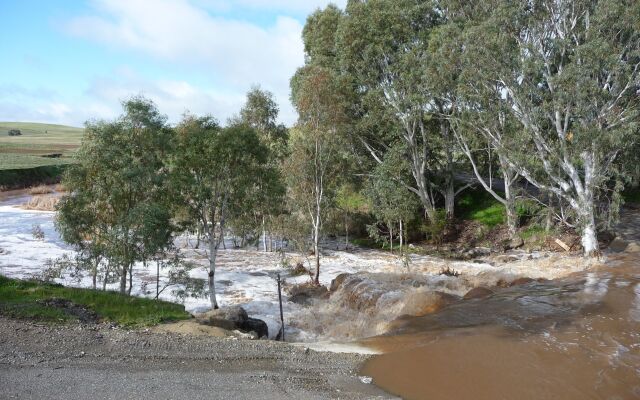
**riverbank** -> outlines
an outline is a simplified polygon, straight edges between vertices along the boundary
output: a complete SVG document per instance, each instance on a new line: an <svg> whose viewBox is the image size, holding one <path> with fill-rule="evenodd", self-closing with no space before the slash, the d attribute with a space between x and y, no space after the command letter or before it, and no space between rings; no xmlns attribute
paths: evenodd
<svg viewBox="0 0 640 400"><path fill-rule="evenodd" d="M279 342L241 340L226 338L159 333L143 330L129 330L113 329L108 325L46 325L0 317L0 380L4 384L0 398L85 399L88 393L93 393L104 399L130 398L134 393L136 399L219 399L242 398L279 399L359 399L392 398L373 385L362 382L358 375L358 368L368 357L355 354L322 353Z"/></svg>

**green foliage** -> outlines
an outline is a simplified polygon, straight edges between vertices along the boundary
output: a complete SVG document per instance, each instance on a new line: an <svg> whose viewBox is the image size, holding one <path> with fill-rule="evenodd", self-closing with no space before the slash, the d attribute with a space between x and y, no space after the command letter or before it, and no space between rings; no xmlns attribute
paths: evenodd
<svg viewBox="0 0 640 400"><path fill-rule="evenodd" d="M269 157L275 160L282 160L286 154L286 145L288 137L288 129L283 125L277 123L279 109L272 93L264 90L257 86L251 89L247 94L246 103L240 111L239 119L231 121L234 124L245 124L255 130L261 141L270 151Z"/></svg>
<svg viewBox="0 0 640 400"><path fill-rule="evenodd" d="M538 202L534 200L530 199L519 199L516 204L516 212L519 218L525 222L546 213L546 208Z"/></svg>
<svg viewBox="0 0 640 400"><path fill-rule="evenodd" d="M505 210L503 205L487 192L479 190L467 191L457 199L457 205L458 215L461 219L477 221L489 227L493 227L505 223Z"/></svg>
<svg viewBox="0 0 640 400"><path fill-rule="evenodd" d="M364 191L370 206L370 210L380 222L388 223L392 222L394 223L401 220L408 221L416 214L420 206L417 198L410 193L405 182L410 179L407 175L408 168L406 166L407 162L404 156L406 150L404 146L395 146L387 152L382 163L376 166L368 181Z"/></svg>
<svg viewBox="0 0 640 400"><path fill-rule="evenodd" d="M352 185L345 184L338 189L336 193L336 205L342 210L348 213L366 212L368 209L367 199L365 197L361 192L355 190Z"/></svg>
<svg viewBox="0 0 640 400"><path fill-rule="evenodd" d="M74 161L69 158L50 158L41 156L20 154L12 154L0 153L0 172L7 170L28 169L46 166L53 166L70 164Z"/></svg>
<svg viewBox="0 0 640 400"><path fill-rule="evenodd" d="M443 240L444 231L448 223L447 215L445 210L440 209L436 211L433 219L424 223L421 228L422 232L425 234L427 239L437 244L441 244Z"/></svg>
<svg viewBox="0 0 640 400"><path fill-rule="evenodd" d="M171 199L166 194L168 179L167 157L171 149L173 133L166 124L166 117L161 115L153 103L143 97L135 97L123 103L124 113L118 120L87 123L85 137L76 155L77 163L69 167L63 181L70 193L60 200L56 223L63 239L81 251L87 251L90 256L96 258L105 257L108 261L108 265L119 270L121 280L120 289L123 294L126 288L126 276L135 262L145 261L172 246L172 236L175 229L171 220Z"/></svg>
<svg viewBox="0 0 640 400"><path fill-rule="evenodd" d="M267 191L255 189L269 187L277 184L276 171L268 165L268 149L260 142L255 130L245 125L236 125L222 129L212 117L187 117L178 128L178 143L174 156L172 171L173 187L178 197L177 202L185 206L190 216L185 222L206 229L219 222L230 223L246 209L257 207L262 201L261 197Z"/></svg>
<svg viewBox="0 0 640 400"><path fill-rule="evenodd" d="M535 236L545 236L548 234L543 226L541 226L537 224L532 224L528 226L521 230L519 234L522 239L526 240L531 238Z"/></svg>
<svg viewBox="0 0 640 400"><path fill-rule="evenodd" d="M0 314L21 318L31 318L43 321L57 322L74 320L74 317L62 308L53 307L42 304L42 300L57 299L65 299L95 312L101 318L125 326L133 327L154 325L162 322L186 319L190 318L189 314L184 311L184 306L167 302L126 296L113 292L104 292L87 289L69 288L54 284L50 284L32 281L21 281L0 276Z"/></svg>

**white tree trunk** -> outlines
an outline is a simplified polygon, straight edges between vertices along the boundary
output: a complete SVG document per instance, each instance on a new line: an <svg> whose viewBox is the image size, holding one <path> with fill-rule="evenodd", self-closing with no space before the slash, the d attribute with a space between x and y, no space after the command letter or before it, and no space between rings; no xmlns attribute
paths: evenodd
<svg viewBox="0 0 640 400"><path fill-rule="evenodd" d="M267 249L267 237L265 223L265 219L263 215L262 222L262 229L263 247L263 251L265 252L269 251Z"/></svg>
<svg viewBox="0 0 640 400"><path fill-rule="evenodd" d="M592 212L583 216L583 225L581 241L584 250L584 254L591 257L599 255L599 246L597 238L596 227L594 217Z"/></svg>
<svg viewBox="0 0 640 400"><path fill-rule="evenodd" d="M319 211L316 222L317 221L314 225L314 245L315 265L316 269L314 279L314 284L319 284L320 268L320 261L319 238L320 233L319 228Z"/></svg>
<svg viewBox="0 0 640 400"><path fill-rule="evenodd" d="M403 223L402 219L400 219L399 224L399 232L400 250L401 255L403 252Z"/></svg>
<svg viewBox="0 0 640 400"><path fill-rule="evenodd" d="M209 236L209 264L208 283L210 303L213 309L218 309L219 307L217 301L215 287L215 277L216 263L217 253L218 247L216 242L215 235L215 227L210 230Z"/></svg>

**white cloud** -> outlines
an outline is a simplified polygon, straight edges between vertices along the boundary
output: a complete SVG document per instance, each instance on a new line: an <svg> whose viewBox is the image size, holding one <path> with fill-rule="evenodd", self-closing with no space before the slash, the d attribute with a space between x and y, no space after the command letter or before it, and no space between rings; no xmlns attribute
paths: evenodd
<svg viewBox="0 0 640 400"><path fill-rule="evenodd" d="M115 118L121 111L120 102L133 95L142 94L152 99L163 113L167 114L172 122L177 122L185 111L201 114L212 114L223 123L230 117L238 112L250 87L256 83L273 92L280 106L280 121L291 125L297 116L289 101L289 79L304 60L301 36L303 17L317 8L329 4L329 0L156 0L151 3L147 0L91 0L91 10L86 14L72 18L64 24L64 30L72 36L100 44L125 54L130 53L149 58L157 67L153 79L144 76L144 71L123 66L106 75L94 78L86 83L87 87L84 93L60 93L43 88L27 89L14 85L0 86L0 120L45 122L80 125L87 119ZM179 66L179 70L194 71L198 76L209 75L216 86L202 87L191 82L187 71L186 76L165 78L160 71L167 66ZM248 10L246 16L267 13L272 16L270 24L258 24L245 19L243 10ZM344 7L346 0L334 1L339 6Z"/></svg>
<svg viewBox="0 0 640 400"><path fill-rule="evenodd" d="M121 102L135 95L143 95L156 103L160 112L167 115L170 123L178 122L185 112L201 115L211 114L223 124L231 116L237 113L244 102L244 93L225 92L198 88L186 81L166 80L152 81L141 76L135 71L127 67L120 67L107 76L98 77L91 81L86 91L75 98L65 98L56 92L43 88L32 90L13 85L0 86L0 121L21 121L55 123L76 126L81 126L86 120L105 119L112 119L122 113Z"/></svg>
<svg viewBox="0 0 640 400"><path fill-rule="evenodd" d="M154 101L161 112L168 115L170 122L177 123L185 112L202 115L207 114L213 115L223 124L229 116L238 112L244 101L244 94L237 94L203 90L185 81L164 80L156 81L150 81L129 70L125 74L121 74L116 77L103 77L93 81L85 96L91 106L97 111L101 109L106 112L95 115L93 117L109 118L120 113L120 102L134 95L142 95Z"/></svg>
<svg viewBox="0 0 640 400"><path fill-rule="evenodd" d="M320 8L332 3L344 9L348 0L336 0L332 1L322 0L195 0L196 4L201 5L215 11L228 11L236 9L268 10L296 14L307 14L314 11L315 9Z"/></svg>
<svg viewBox="0 0 640 400"><path fill-rule="evenodd" d="M213 16L202 6L198 6L186 0L156 0L151 8L146 0L98 0L94 2L96 14L72 18L65 29L72 35L101 43L112 48L139 52L149 55L159 61L186 65L211 74L224 83L224 90L231 90L235 95L244 94L252 84L259 84L274 93L281 107L281 120L288 124L295 120L295 113L289 102L289 80L297 68L304 63L303 46L301 39L302 24L290 16L278 16L272 25L264 27L245 21ZM324 1L279 1L243 0L232 5L225 1L217 2L207 2L209 6L267 8L292 12L309 10L328 2Z"/></svg>

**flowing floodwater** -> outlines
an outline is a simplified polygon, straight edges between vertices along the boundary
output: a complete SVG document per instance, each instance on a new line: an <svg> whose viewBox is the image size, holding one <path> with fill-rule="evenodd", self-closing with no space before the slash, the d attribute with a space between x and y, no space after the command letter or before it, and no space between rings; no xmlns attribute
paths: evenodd
<svg viewBox="0 0 640 400"><path fill-rule="evenodd" d="M373 377L374 383L390 392L408 399L623 399L640 398L640 257L636 254L610 255L607 263L586 273L578 273L564 279L526 284L498 290L488 298L456 302L437 312L420 317L407 317L396 320L391 332L362 342L367 345L385 353L372 359L363 367L362 374Z"/></svg>
<svg viewBox="0 0 640 400"><path fill-rule="evenodd" d="M517 253L467 262L442 260L435 257L412 255L409 269L396 257L386 253L368 250L345 252L324 248L321 281L328 286L336 276L340 282L332 291L331 295L305 306L286 301L284 306L288 340L346 342L345 351L354 350L353 343L383 353L364 364L362 374L373 377L373 382L392 393L411 399L640 399L640 253L623 253L608 256L607 262L599 266L589 265L579 258L558 254L554 255ZM22 191L0 197L0 274L21 278L36 277L47 260L73 251L60 240L54 228L53 213L22 210L18 206L29 199ZM310 278L289 276L280 266L279 255L252 249L231 249L220 251L217 281L220 302L224 305L242 304L252 316L266 320L272 335L279 327L275 273L283 273L289 283L303 283ZM155 287L155 270L135 265L133 294L152 297ZM183 250L186 256L201 266L190 273L193 277L205 279L207 275L206 256L185 244ZM209 301L204 297L183 299L188 311L206 310ZM492 288L488 298L463 300L463 296L470 290L478 287ZM65 276L57 281L69 285L89 287L89 278ZM40 226L45 234L45 240L35 240L30 233L34 225ZM640 227L628 222L625 235L639 235ZM442 268L451 268L461 273L459 277L439 275ZM289 253L292 262L305 257ZM176 301L168 291L161 298ZM161 272L160 281L166 280L166 272Z"/></svg>

